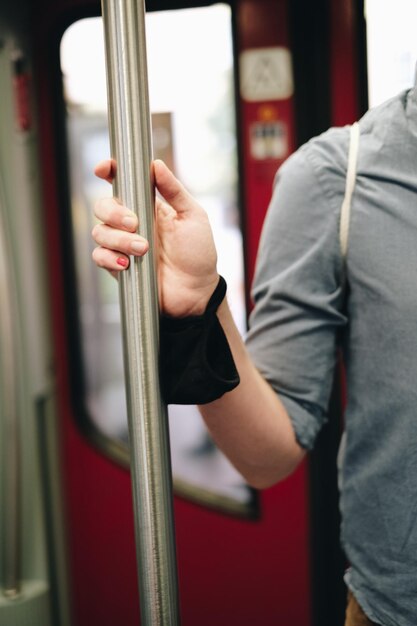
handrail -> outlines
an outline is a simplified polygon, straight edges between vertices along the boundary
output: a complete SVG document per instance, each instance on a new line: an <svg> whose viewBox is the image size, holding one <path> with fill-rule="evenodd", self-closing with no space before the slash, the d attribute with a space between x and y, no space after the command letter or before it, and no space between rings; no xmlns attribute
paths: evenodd
<svg viewBox="0 0 417 626"><path fill-rule="evenodd" d="M154 251L154 193L151 170L152 150L147 78L145 31L145 9L143 0L102 0L105 38L108 90L110 138L112 153L118 163L117 178L113 193L138 215L141 234L149 240L151 251L142 259L131 257L129 269L120 277L120 293L131 465L140 602L143 626L166 625L175 626L179 621L174 528L172 508L172 484L167 413L160 396L158 365L159 312Z"/></svg>
<svg viewBox="0 0 417 626"><path fill-rule="evenodd" d="M13 287L13 272L9 261L8 244L5 229L5 199L0 179L0 338L0 359L2 363L0 370L0 395L3 439L0 472L3 477L3 502L1 507L4 531L3 556L3 593L8 597L16 597L20 592L20 462L20 446L18 408L18 391L17 386L19 378L17 337L15 325L15 291Z"/></svg>

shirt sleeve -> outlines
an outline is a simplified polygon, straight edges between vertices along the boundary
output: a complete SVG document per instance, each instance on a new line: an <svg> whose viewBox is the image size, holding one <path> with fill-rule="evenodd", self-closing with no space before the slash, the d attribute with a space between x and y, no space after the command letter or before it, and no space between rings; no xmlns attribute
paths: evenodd
<svg viewBox="0 0 417 626"><path fill-rule="evenodd" d="M327 175L317 162L316 156L308 145L289 158L277 173L272 200L266 217L260 242L253 289L254 308L250 320L247 347L257 368L278 394L291 419L297 440L305 449L311 449L326 416L331 389L337 349L338 330L347 322L343 310L343 263L340 250L339 235L340 206L343 198L344 182L343 175L335 176L336 186L332 190L331 171Z"/></svg>

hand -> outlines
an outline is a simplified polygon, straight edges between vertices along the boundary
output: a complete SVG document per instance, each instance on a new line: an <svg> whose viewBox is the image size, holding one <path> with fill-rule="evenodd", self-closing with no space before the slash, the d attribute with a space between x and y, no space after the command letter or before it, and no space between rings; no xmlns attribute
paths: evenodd
<svg viewBox="0 0 417 626"><path fill-rule="evenodd" d="M208 301L218 282L218 276L216 268L217 255L207 214L186 190L162 161L157 160L153 163L155 184L163 199L156 198L156 227L158 263L158 282L161 311L166 314L177 317L200 314L204 311ZM142 256L149 250L149 244L144 238L137 234L138 222L136 215L113 198L99 200L95 208L95 216L103 222L95 226L92 232L93 237L98 246L93 253L93 258L98 266L107 268L114 276L129 266L129 255ZM97 176L111 182L116 174L116 164L112 159L98 164L95 170Z"/></svg>

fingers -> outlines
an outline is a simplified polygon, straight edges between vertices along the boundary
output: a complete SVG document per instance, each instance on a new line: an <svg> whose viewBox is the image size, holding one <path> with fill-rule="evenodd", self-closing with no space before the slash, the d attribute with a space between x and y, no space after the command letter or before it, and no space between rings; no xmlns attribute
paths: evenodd
<svg viewBox="0 0 417 626"><path fill-rule="evenodd" d="M148 241L137 233L138 225L138 220L136 215L113 198L98 200L94 211L95 215L102 223L95 225L91 234L98 247L93 251L93 260L100 267L106 268L114 275L129 266L129 256L143 256L149 249ZM162 161L155 161L153 165L156 184L166 203L157 198L157 213L163 217L169 218L163 222L171 223L173 216L186 213L200 207L184 187ZM116 172L116 163L113 159L100 162L94 170L97 176L110 182L114 179Z"/></svg>
<svg viewBox="0 0 417 626"><path fill-rule="evenodd" d="M112 251L116 253L121 253L127 256L132 255L141 256L146 253L149 248L149 245L146 239L135 233L130 233L116 229L106 224L98 224L93 227L92 235L95 242L101 247Z"/></svg>
<svg viewBox="0 0 417 626"><path fill-rule="evenodd" d="M113 198L106 198L98 201L94 211L96 217L104 223L96 224L92 231L92 236L98 246L93 252L93 260L100 267L107 268L113 275L129 266L129 255L142 256L149 250L149 245L146 239L137 234L138 220L136 215Z"/></svg>
<svg viewBox="0 0 417 626"><path fill-rule="evenodd" d="M92 257L97 266L104 268L108 270L114 275L118 272L128 267L130 262L128 257L118 252L101 247L98 247L93 250Z"/></svg>
<svg viewBox="0 0 417 626"><path fill-rule="evenodd" d="M138 220L135 214L112 198L105 198L98 201L95 206L94 213L97 218L106 224L116 229L124 230L130 232L135 232L138 227Z"/></svg>
<svg viewBox="0 0 417 626"><path fill-rule="evenodd" d="M99 162L95 168L94 172L96 176L105 180L111 184L116 175L117 167L116 161L113 159L103 160L103 161Z"/></svg>
<svg viewBox="0 0 417 626"><path fill-rule="evenodd" d="M153 164L156 187L168 203L172 205L176 212L180 214L196 208L197 203L185 188L165 164L162 160L155 160ZM117 169L117 165L115 159L108 159L99 162L95 168L95 175L111 183L112 183L116 175ZM106 221L106 220L98 216L100 220Z"/></svg>
<svg viewBox="0 0 417 626"><path fill-rule="evenodd" d="M179 214L188 212L198 206L195 200L178 180L165 164L162 160L154 160L154 172L156 185L159 191L164 198L175 210Z"/></svg>

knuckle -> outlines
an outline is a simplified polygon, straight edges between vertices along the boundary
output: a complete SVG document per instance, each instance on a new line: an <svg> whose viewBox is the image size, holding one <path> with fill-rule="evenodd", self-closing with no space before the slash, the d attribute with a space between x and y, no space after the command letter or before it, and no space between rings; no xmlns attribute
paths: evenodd
<svg viewBox="0 0 417 626"><path fill-rule="evenodd" d="M101 198L95 203L95 207L94 212L97 218L105 223L109 221L109 215L111 211L113 204L113 198Z"/></svg>
<svg viewBox="0 0 417 626"><path fill-rule="evenodd" d="M97 247L99 248L95 248L92 253L92 258L96 265L100 267L103 267L103 261L101 252L101 248Z"/></svg>
<svg viewBox="0 0 417 626"><path fill-rule="evenodd" d="M119 239L119 244L120 250L127 251L129 251L133 240L133 237L130 236L126 234L122 234Z"/></svg>
<svg viewBox="0 0 417 626"><path fill-rule="evenodd" d="M115 225L120 223L122 216L122 212L123 214L122 208L117 204L111 204L113 205L108 208L107 219L107 220L109 224L113 224Z"/></svg>
<svg viewBox="0 0 417 626"><path fill-rule="evenodd" d="M101 225L97 224L93 227L92 232L92 236L94 240L98 242L98 240L100 236L101 229Z"/></svg>
<svg viewBox="0 0 417 626"><path fill-rule="evenodd" d="M103 213L103 205L105 201L105 199L101 198L94 203L94 214L97 218L101 219L101 217Z"/></svg>

